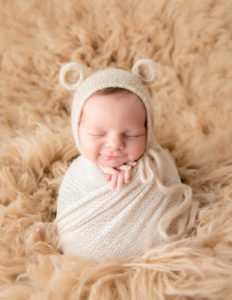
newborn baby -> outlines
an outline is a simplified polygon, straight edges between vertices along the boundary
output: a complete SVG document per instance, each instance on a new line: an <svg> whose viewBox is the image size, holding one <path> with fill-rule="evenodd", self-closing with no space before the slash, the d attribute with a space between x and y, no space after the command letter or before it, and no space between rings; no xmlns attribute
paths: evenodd
<svg viewBox="0 0 232 300"><path fill-rule="evenodd" d="M118 69L107 69L96 73L86 78L85 71L82 65L71 63L64 66L61 71L60 76L61 83L67 88L76 90L72 107L72 131L76 145L81 155L74 160L63 178L58 197L56 223L61 246L65 255L75 255L83 259L91 261L97 261L111 257L127 258L141 255L149 248L180 238L193 226L194 216L191 198L191 190L188 186L181 184L177 170L173 160L168 153L157 143L153 134L153 111L149 92L144 84L153 82L157 76L157 71L155 63L147 58L136 62L131 72ZM69 82L75 78L76 72L80 77L75 83Z"/></svg>
<svg viewBox="0 0 232 300"><path fill-rule="evenodd" d="M126 90L115 88L108 88L97 92L90 97L84 107L80 121L79 130L79 136L81 149L86 158L100 166L104 172L109 172L109 176L105 177L107 181L112 180L112 187L121 189L124 182L128 182L130 179L132 167L136 165L136 161L141 157L144 152L146 143L146 115L145 108L143 104L136 95ZM115 171L120 170L120 172Z"/></svg>

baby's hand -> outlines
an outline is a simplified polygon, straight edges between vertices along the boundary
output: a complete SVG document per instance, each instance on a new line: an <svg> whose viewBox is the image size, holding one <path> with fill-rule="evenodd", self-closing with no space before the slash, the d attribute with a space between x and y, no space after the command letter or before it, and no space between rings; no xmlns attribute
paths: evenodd
<svg viewBox="0 0 232 300"><path fill-rule="evenodd" d="M111 182L113 190L114 189L119 188L117 189L121 190L124 184L129 182L131 178L133 167L136 166L137 162L133 161L134 162L129 162L120 166L121 167L115 168L105 167L101 167L101 168L106 174L106 180L107 182Z"/></svg>

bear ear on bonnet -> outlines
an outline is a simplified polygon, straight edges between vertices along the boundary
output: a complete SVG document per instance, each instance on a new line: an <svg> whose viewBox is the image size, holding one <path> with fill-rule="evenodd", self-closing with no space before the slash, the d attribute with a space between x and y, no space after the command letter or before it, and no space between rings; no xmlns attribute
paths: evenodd
<svg viewBox="0 0 232 300"><path fill-rule="evenodd" d="M60 82L64 88L71 91L76 90L79 85L86 77L86 70L84 66L78 63L71 62L69 63L68 63L63 66L62 67L60 71L59 78Z"/></svg>
<svg viewBox="0 0 232 300"><path fill-rule="evenodd" d="M141 80L146 84L150 84L154 82L158 77L159 73L158 68L156 64L153 60L146 58L136 61L132 68L132 73L140 77Z"/></svg>
<svg viewBox="0 0 232 300"><path fill-rule="evenodd" d="M76 90L80 83L86 78L87 74L86 70L84 66L78 63L72 62L66 64L61 68L59 77L60 81L60 82L64 88L71 91ZM139 77L144 84L150 84L156 80L159 74L158 69L156 64L153 60L146 58L136 61L131 70L132 74L133 74Z"/></svg>

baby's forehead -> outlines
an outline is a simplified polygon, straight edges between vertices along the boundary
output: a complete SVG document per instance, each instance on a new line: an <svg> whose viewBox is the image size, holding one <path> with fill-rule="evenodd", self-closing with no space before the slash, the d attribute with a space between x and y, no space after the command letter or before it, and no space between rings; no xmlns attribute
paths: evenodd
<svg viewBox="0 0 232 300"><path fill-rule="evenodd" d="M146 121L146 111L145 107L143 103L139 97L133 93L126 90L122 90L112 93L103 94L98 92L94 94L87 99L85 104L82 109L79 119L79 122L85 122L89 121L93 122L93 119L101 119L103 122L103 117L110 116L111 119L120 118L124 121L126 120L128 121L132 119L134 120L137 119L137 121L145 119Z"/></svg>
<svg viewBox="0 0 232 300"><path fill-rule="evenodd" d="M142 110L146 109L141 99L135 94L130 91L124 89L118 88L106 88L108 89L101 90L96 92L89 97L86 101L82 109L82 113L84 110L85 112L94 107L96 107L100 110L105 110L106 106L110 105L114 105L120 104L120 105L125 107L126 108L131 106L140 108Z"/></svg>

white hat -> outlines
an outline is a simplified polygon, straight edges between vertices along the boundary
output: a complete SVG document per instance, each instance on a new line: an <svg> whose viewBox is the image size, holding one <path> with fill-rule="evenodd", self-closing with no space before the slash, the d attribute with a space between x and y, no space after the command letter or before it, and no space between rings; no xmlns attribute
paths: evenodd
<svg viewBox="0 0 232 300"><path fill-rule="evenodd" d="M141 59L136 62L132 68L131 72L120 69L107 69L99 71L87 77L86 75L86 71L83 65L76 63L67 63L61 68L60 75L60 82L66 89L75 91L72 107L71 120L72 131L77 148L81 152L79 141L78 129L81 113L85 103L91 95L98 91L108 88L120 88L125 89L137 95L143 102L146 110L147 122L147 137L146 150L156 143L155 139L152 133L153 125L153 109L150 94L145 84L153 83L158 78L158 70L155 62L150 59Z"/></svg>

